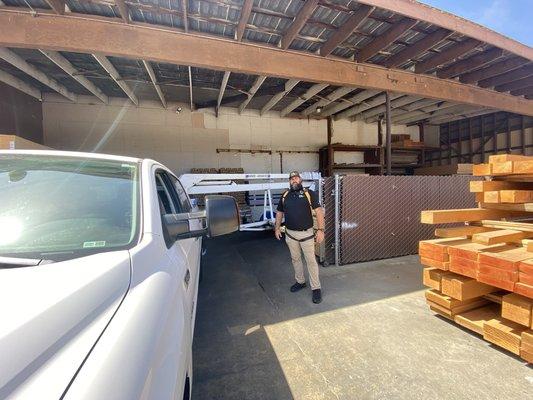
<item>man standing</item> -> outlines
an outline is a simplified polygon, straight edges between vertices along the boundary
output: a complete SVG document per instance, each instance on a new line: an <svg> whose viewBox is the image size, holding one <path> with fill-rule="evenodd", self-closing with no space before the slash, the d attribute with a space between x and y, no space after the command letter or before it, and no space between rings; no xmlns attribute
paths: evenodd
<svg viewBox="0 0 533 400"><path fill-rule="evenodd" d="M281 237L281 222L285 216L286 242L290 251L295 274L296 283L290 287L290 292L296 292L306 287L306 283L301 255L303 251L307 266L312 292L312 300L316 305L322 301L318 264L316 260L314 242L321 243L324 239L324 214L319 202L316 192L303 188L299 172L294 171L289 174L290 189L283 194L277 208L275 227L275 236L279 241ZM317 220L317 232L314 234L312 211L315 211Z"/></svg>

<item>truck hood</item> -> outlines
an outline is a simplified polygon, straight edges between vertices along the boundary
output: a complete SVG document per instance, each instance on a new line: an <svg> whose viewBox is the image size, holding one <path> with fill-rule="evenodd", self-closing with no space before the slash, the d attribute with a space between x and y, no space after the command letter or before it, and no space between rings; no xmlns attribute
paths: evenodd
<svg viewBox="0 0 533 400"><path fill-rule="evenodd" d="M131 272L129 251L124 250L97 254L66 261L43 265L0 270L0 398L35 399L59 399L111 319L128 290Z"/></svg>

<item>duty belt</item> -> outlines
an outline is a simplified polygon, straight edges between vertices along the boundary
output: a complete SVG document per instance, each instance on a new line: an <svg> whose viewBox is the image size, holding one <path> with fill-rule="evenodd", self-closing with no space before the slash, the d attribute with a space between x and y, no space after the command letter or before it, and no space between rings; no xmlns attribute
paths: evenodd
<svg viewBox="0 0 533 400"><path fill-rule="evenodd" d="M315 235L313 234L307 237L300 239L298 239L292 236L286 231L285 230L285 234L290 238L296 241L300 242L304 242L314 238Z"/></svg>

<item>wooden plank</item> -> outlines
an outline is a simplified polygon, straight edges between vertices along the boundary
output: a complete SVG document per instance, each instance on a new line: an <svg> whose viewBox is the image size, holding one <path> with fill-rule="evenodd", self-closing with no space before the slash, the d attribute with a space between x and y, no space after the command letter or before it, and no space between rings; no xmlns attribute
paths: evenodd
<svg viewBox="0 0 533 400"><path fill-rule="evenodd" d="M433 307L433 305L431 305L435 303L430 303L429 302L430 310L448 319L453 321L453 317L452 317L450 312L446 311L445 309L441 309L441 307L435 304Z"/></svg>
<svg viewBox="0 0 533 400"><path fill-rule="evenodd" d="M459 222L478 221L486 219L502 218L522 215L526 214L522 210L490 209L473 208L471 209L439 210L430 210L421 212L421 223L430 224L452 223Z"/></svg>
<svg viewBox="0 0 533 400"><path fill-rule="evenodd" d="M520 282L516 282L518 283L515 283L514 292L533 299L533 286Z"/></svg>
<svg viewBox="0 0 533 400"><path fill-rule="evenodd" d="M482 226L499 229L506 229L519 230L529 232L533 232L533 220L519 221L509 221L487 220L483 220L475 224L479 224Z"/></svg>
<svg viewBox="0 0 533 400"><path fill-rule="evenodd" d="M420 262L422 265L434 268L437 268L441 270L449 270L449 261L442 261L436 260L432 258L429 258L421 256L420 258Z"/></svg>
<svg viewBox="0 0 533 400"><path fill-rule="evenodd" d="M488 63L493 61L503 55L503 50L498 48L494 48L485 52L480 53L466 59L461 60L441 70L437 71L437 77L445 79L452 78L461 74L469 71L475 68L480 68Z"/></svg>
<svg viewBox="0 0 533 400"><path fill-rule="evenodd" d="M463 226L465 227L443 228L439 228L435 229L434 235L441 238L454 238L463 236L468 237L472 237L472 235L479 233L487 232L491 232L496 230L495 228L491 228L480 226Z"/></svg>
<svg viewBox="0 0 533 400"><path fill-rule="evenodd" d="M491 175L505 175L512 174L513 172L513 162L511 161L507 161L505 162L495 163L491 164Z"/></svg>
<svg viewBox="0 0 533 400"><path fill-rule="evenodd" d="M484 283L491 286L509 291L513 291L515 286L515 282L503 278L497 274L496 274L491 271L491 273L487 274L479 272L477 278L480 283Z"/></svg>
<svg viewBox="0 0 533 400"><path fill-rule="evenodd" d="M479 193L488 191L511 190L533 190L533 183L521 182L495 181L470 181L470 192Z"/></svg>
<svg viewBox="0 0 533 400"><path fill-rule="evenodd" d="M533 252L533 242L531 242L527 244L527 249L529 252Z"/></svg>
<svg viewBox="0 0 533 400"><path fill-rule="evenodd" d="M529 330L530 331L526 331L522 332L521 338L521 342L520 357L530 363L533 363L533 331Z"/></svg>
<svg viewBox="0 0 533 400"><path fill-rule="evenodd" d="M465 258L453 256L450 256L450 265L449 267L450 271L470 278L477 279L478 273L478 262L476 261Z"/></svg>
<svg viewBox="0 0 533 400"><path fill-rule="evenodd" d="M301 52L285 51L278 48L211 37L188 34L170 28L118 23L115 18L93 17L71 13L67 17L44 13L35 18L30 11L6 9L0 11L0 24L4 29L0 39L0 46L35 48L41 49L91 53L104 53L113 56L176 64L218 70L302 80L341 86L371 88L375 90L393 91L416 96L445 100L508 111L525 115L533 115L532 100L492 91L430 76L421 77L413 72L398 70L392 71L381 66L355 64L349 61L322 57ZM143 37L143 47L131 40L132 36ZM293 68L299 64L306 68Z"/></svg>
<svg viewBox="0 0 533 400"><path fill-rule="evenodd" d="M501 203L522 203L533 202L533 191L529 190L500 190L500 197Z"/></svg>
<svg viewBox="0 0 533 400"><path fill-rule="evenodd" d="M523 296L513 293L503 296L502 305L502 312L501 316L506 319L528 327L532 327L533 304L533 300Z"/></svg>
<svg viewBox="0 0 533 400"><path fill-rule="evenodd" d="M496 304L489 304L489 305L473 310L460 313L454 316L454 320L456 323L481 335L483 335L483 325L485 322L500 316L500 307Z"/></svg>
<svg viewBox="0 0 533 400"><path fill-rule="evenodd" d="M518 266L518 270L523 273L533 276L533 258L529 258L531 259L526 259L520 262Z"/></svg>
<svg viewBox="0 0 533 400"><path fill-rule="evenodd" d="M474 261L478 261L479 255L484 252L499 252L508 250L516 248L515 246L509 245L502 243L487 245L468 241L467 243L454 245L448 247L448 254L451 256L466 258Z"/></svg>
<svg viewBox="0 0 533 400"><path fill-rule="evenodd" d="M350 37L350 36L364 21L372 12L376 8L365 5L361 5L348 19L344 24L335 31L328 40L324 43L320 49L320 55L325 57L335 50L336 47Z"/></svg>
<svg viewBox="0 0 533 400"><path fill-rule="evenodd" d="M475 176L480 176L491 175L492 171L492 164L485 163L487 164L476 164L473 166L473 170L472 174Z"/></svg>
<svg viewBox="0 0 533 400"><path fill-rule="evenodd" d="M472 236L472 241L478 243L482 244L489 245L500 243L509 243L513 242L518 243L523 239L533 237L533 233L519 231L513 230L498 230L494 231L477 233Z"/></svg>
<svg viewBox="0 0 533 400"><path fill-rule="evenodd" d="M532 156L519 155L509 154L499 154L497 155L493 155L489 156L489 163L494 164L494 163L498 163L512 161L531 161L533 158Z"/></svg>
<svg viewBox="0 0 533 400"><path fill-rule="evenodd" d="M525 214L533 212L533 203L521 203L517 204L503 203L496 204L490 203L481 203L480 206L488 210L508 212L521 212Z"/></svg>
<svg viewBox="0 0 533 400"><path fill-rule="evenodd" d="M456 314L479 308L488 304L488 301L482 298L480 298L472 302L461 305L454 308L450 309L439 304L426 299L426 303L430 306L431 309L435 309L440 311L444 315L452 319Z"/></svg>
<svg viewBox="0 0 533 400"><path fill-rule="evenodd" d="M432 57L415 65L415 73L424 73L433 69L441 65L453 60L470 51L482 44L483 43L479 41L474 39L468 39L464 41L452 46Z"/></svg>
<svg viewBox="0 0 533 400"><path fill-rule="evenodd" d="M513 353L518 355L520 354L521 336L522 332L527 329L516 323L511 321L507 321L500 317L485 322L483 328L483 335L484 339L501 347Z"/></svg>
<svg viewBox="0 0 533 400"><path fill-rule="evenodd" d="M513 173L516 174L533 174L533 160L529 160L527 161L514 161L513 164Z"/></svg>
<svg viewBox="0 0 533 400"><path fill-rule="evenodd" d="M381 34L363 48L356 53L355 58L356 62L364 62L391 44L403 34L414 26L418 21L408 18L404 18L393 25L385 32Z"/></svg>
<svg viewBox="0 0 533 400"><path fill-rule="evenodd" d="M235 40L241 41L246 28L246 25L249 19L252 10L253 4L253 0L244 0L241 11L238 24L235 33Z"/></svg>
<svg viewBox="0 0 533 400"><path fill-rule="evenodd" d="M522 272L519 271L518 274L518 282L531 286L533 286L533 275L526 274Z"/></svg>
<svg viewBox="0 0 533 400"><path fill-rule="evenodd" d="M518 267L520 262L531 257L531 256L527 249L521 246L500 244L499 246L496 245L478 254L478 261L483 264L495 267L509 271L518 271Z"/></svg>
<svg viewBox="0 0 533 400"><path fill-rule="evenodd" d="M441 282L444 275L450 274L449 272L445 271L435 268L424 268L423 273L423 284L428 287L432 288L439 291L441 290Z"/></svg>
<svg viewBox="0 0 533 400"><path fill-rule="evenodd" d="M478 282L472 278L455 275L446 275L442 276L441 283L442 293L459 300L467 300L488 294L499 290L498 288Z"/></svg>
<svg viewBox="0 0 533 400"><path fill-rule="evenodd" d="M452 311L456 313L464 312L490 303L485 299L480 297L472 299L461 301L453 298L449 296L443 294L439 291L432 289L425 291L426 300Z"/></svg>

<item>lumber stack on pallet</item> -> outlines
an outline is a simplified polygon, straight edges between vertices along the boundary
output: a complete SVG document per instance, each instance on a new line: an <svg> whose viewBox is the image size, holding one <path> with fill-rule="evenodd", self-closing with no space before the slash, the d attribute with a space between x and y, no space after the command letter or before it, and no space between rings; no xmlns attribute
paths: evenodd
<svg viewBox="0 0 533 400"><path fill-rule="evenodd" d="M470 182L470 190L476 194L480 207L472 209L422 211L421 222L427 224L460 223L465 225L449 228L439 228L435 230L436 239L421 241L419 245L420 262L424 265L423 283L431 289L426 292L426 300L432 311L483 336L483 338L518 355L533 364L533 157L510 155L498 155L489 157L489 164L474 165L474 175L491 177L486 180Z"/></svg>

